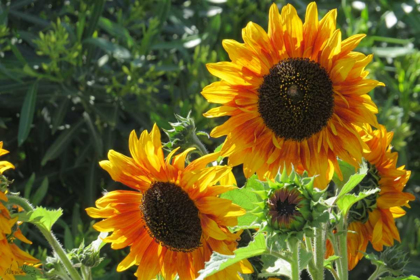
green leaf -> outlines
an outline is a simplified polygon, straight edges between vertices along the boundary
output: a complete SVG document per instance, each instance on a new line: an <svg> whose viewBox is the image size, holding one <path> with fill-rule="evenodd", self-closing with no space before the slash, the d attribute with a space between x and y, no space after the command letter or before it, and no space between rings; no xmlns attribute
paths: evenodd
<svg viewBox="0 0 420 280"><path fill-rule="evenodd" d="M31 129L31 127L35 110L36 103L36 99L38 88L38 82L36 81L29 89L26 95L21 111L19 124L18 139L18 145L21 146L27 138Z"/></svg>
<svg viewBox="0 0 420 280"><path fill-rule="evenodd" d="M71 128L62 133L54 142L47 151L44 156L41 162L42 167L43 166L50 160L57 158L69 143L76 135L76 132L81 126L84 122L85 121L81 120L78 123Z"/></svg>
<svg viewBox="0 0 420 280"><path fill-rule="evenodd" d="M334 173L333 180L336 185L338 188L342 188L347 181L349 180L350 176L356 173L356 171L354 167L348 163L344 161L340 160L338 160L338 163L343 176L343 180L340 180L338 177L337 173Z"/></svg>
<svg viewBox="0 0 420 280"><path fill-rule="evenodd" d="M32 174L28 180L25 186L24 191L24 197L27 199L31 198L30 197L31 190L36 177L35 173L32 173Z"/></svg>
<svg viewBox="0 0 420 280"><path fill-rule="evenodd" d="M300 249L302 250L299 250L299 261L298 259L299 269L302 270L308 265L308 264L313 257L313 253L305 250Z"/></svg>
<svg viewBox="0 0 420 280"><path fill-rule="evenodd" d="M42 201L46 194L48 190L49 180L48 182L48 177L45 177L41 184L40 189L39 187L30 201L35 205L37 205Z"/></svg>
<svg viewBox="0 0 420 280"><path fill-rule="evenodd" d="M33 211L17 213L15 216L19 217L19 221L25 222L29 222L37 225L49 231L51 231L51 229L53 225L59 218L62 214L62 209L60 209L48 210L42 207L36 207Z"/></svg>
<svg viewBox="0 0 420 280"><path fill-rule="evenodd" d="M409 45L405 47L372 47L371 52L379 57L395 58L401 56L405 56L411 54L415 52L415 49L411 46Z"/></svg>
<svg viewBox="0 0 420 280"><path fill-rule="evenodd" d="M260 201L255 194L244 188L239 189L235 189L225 193L221 195L222 198L229 199L234 203L248 211L245 215L238 217L238 223L237 227L239 228L248 227L246 226L256 227L251 225L256 219L255 215L248 212L256 208L255 202L256 203Z"/></svg>
<svg viewBox="0 0 420 280"><path fill-rule="evenodd" d="M98 104L93 107L94 110L103 121L108 123L109 125L113 127L116 125L118 117L118 108L119 107L114 104Z"/></svg>
<svg viewBox="0 0 420 280"><path fill-rule="evenodd" d="M22 83L24 82L17 77L15 75L12 71L10 71L11 69L4 66L0 63L0 72L4 75L11 79L16 81L20 83Z"/></svg>
<svg viewBox="0 0 420 280"><path fill-rule="evenodd" d="M240 248L235 251L235 255L223 255L216 252L213 253L209 261L205 263L205 268L200 271L200 276L195 280L202 280L209 276L210 276L240 261L245 259L263 254L266 250L265 238L263 234L259 234L255 237L254 241L250 242L248 246Z"/></svg>
<svg viewBox="0 0 420 280"><path fill-rule="evenodd" d="M350 176L349 180L345 183L341 189L340 193L338 195L337 200L339 200L345 195L353 190L363 179L366 175L368 171L367 163L363 162L357 173Z"/></svg>
<svg viewBox="0 0 420 280"><path fill-rule="evenodd" d="M323 264L324 268L329 269L333 269L333 262L338 259L340 259L340 257L335 255L333 255L331 256L326 259L324 259L324 263Z"/></svg>
<svg viewBox="0 0 420 280"><path fill-rule="evenodd" d="M73 241L74 239L71 232L70 228L67 226L63 229L65 229L64 236L64 244L66 248L72 248L74 247L74 243Z"/></svg>
<svg viewBox="0 0 420 280"><path fill-rule="evenodd" d="M258 179L257 175L252 175L247 181L245 187L247 189L258 191L261 190L265 190L264 185L264 183Z"/></svg>
<svg viewBox="0 0 420 280"><path fill-rule="evenodd" d="M52 122L52 134L56 134L55 133L60 125L61 125L67 112L69 106L68 106L70 102L70 99L66 97L64 97L57 109L54 115Z"/></svg>
<svg viewBox="0 0 420 280"><path fill-rule="evenodd" d="M348 213L353 204L367 197L380 191L380 190L381 189L377 188L375 189L367 190L359 193L358 195L352 194L347 194L343 196L339 199L337 201L337 205L342 212L344 216Z"/></svg>
<svg viewBox="0 0 420 280"><path fill-rule="evenodd" d="M122 60L131 58L131 54L130 51L123 47L113 43L103 38L90 38L85 40L84 39L84 43L98 47L114 57L114 58L118 59L122 59Z"/></svg>
<svg viewBox="0 0 420 280"><path fill-rule="evenodd" d="M382 280L419 280L420 278L416 276L412 275L410 276L405 276L395 277L387 276L389 277L379 278Z"/></svg>
<svg viewBox="0 0 420 280"><path fill-rule="evenodd" d="M127 46L130 47L134 45L134 40L126 28L118 24L113 22L106 18L102 17L100 17L99 22L99 26L110 34L118 38L123 39L126 43L127 41Z"/></svg>
<svg viewBox="0 0 420 280"><path fill-rule="evenodd" d="M22 65L26 65L27 63L24 57L20 51L16 46L16 45L9 43L9 46L16 58L20 61Z"/></svg>
<svg viewBox="0 0 420 280"><path fill-rule="evenodd" d="M83 227L83 223L81 219L80 212L80 206L77 202L74 206L72 216L72 225L71 223L72 232L73 236L77 236L79 232L79 226Z"/></svg>
<svg viewBox="0 0 420 280"><path fill-rule="evenodd" d="M0 128L7 129L7 127L5 123L3 118L0 118Z"/></svg>
<svg viewBox="0 0 420 280"><path fill-rule="evenodd" d="M290 263L283 259L272 256L267 254L262 256L263 266L262 272L258 274L259 277L264 278L268 278L271 276L285 276L291 278L291 267Z"/></svg>
<svg viewBox="0 0 420 280"><path fill-rule="evenodd" d="M93 6L93 11L92 11L90 19L88 21L88 25L86 29L85 38L90 38L96 29L99 19L103 12L105 3L107 1L103 0L97 0Z"/></svg>
<svg viewBox="0 0 420 280"><path fill-rule="evenodd" d="M247 210L247 213L243 216L238 217L238 224L237 228L255 228L255 225L251 225L256 219L255 215L248 212L256 208L256 203L260 202L259 197L252 191L257 190L263 190L264 188L262 183L258 180L256 175L253 175L247 182L243 188L237 189L232 190L221 195L222 198L230 199L234 203L238 205Z"/></svg>
<svg viewBox="0 0 420 280"><path fill-rule="evenodd" d="M15 17L22 19L25 21L38 25L43 28L44 28L50 25L50 22L49 22L38 17L30 14L31 13L27 13L19 12L14 10L10 10L9 13Z"/></svg>
<svg viewBox="0 0 420 280"><path fill-rule="evenodd" d="M91 134L92 138L94 142L94 147L98 156L101 157L102 155L102 139L99 137L97 132L94 126L88 113L86 112L85 112L82 114L84 119Z"/></svg>
<svg viewBox="0 0 420 280"><path fill-rule="evenodd" d="M368 254L364 254L366 259L368 259L372 262L371 263L377 266L386 266L386 263L384 261L380 260L380 259L376 254L372 253Z"/></svg>

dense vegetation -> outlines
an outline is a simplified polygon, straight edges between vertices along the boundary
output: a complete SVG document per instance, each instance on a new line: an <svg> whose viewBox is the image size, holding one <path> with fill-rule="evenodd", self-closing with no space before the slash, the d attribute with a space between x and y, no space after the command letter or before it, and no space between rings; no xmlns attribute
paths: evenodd
<svg viewBox="0 0 420 280"><path fill-rule="evenodd" d="M16 170L9 173L15 181L12 190L21 193L35 204L64 210L64 215L54 229L67 248L77 247L85 239L87 243L97 238L97 233L90 227L94 222L86 215L85 208L91 206L104 190L113 190L118 186L98 164L110 148L128 154L127 138L131 130L150 129L154 123L165 129L171 128L168 122L176 122L174 114L186 116L190 110L198 130L208 133L220 120L205 119L202 114L212 106L200 94L202 88L215 80L206 70L205 63L228 60L220 41L229 38L241 41L241 30L250 20L267 28L267 12L272 1L232 0L206 0L188 1L164 0L116 1L94 0L89 1L1 0L0 11L0 140L11 154L7 159L16 165ZM338 8L338 23L345 37L362 32L368 35L360 44L359 51L374 54L374 63L370 64L371 77L384 82L387 87L376 89L371 95L379 108L378 121L395 133L393 145L400 155L401 164L405 163L412 174L406 190L420 197L420 135L415 132L420 131L420 1L344 1L340 3L328 1L317 1L321 16L330 9ZM420 275L420 204L418 200L412 203L407 215L397 221L401 234L402 244L412 258L407 268L411 274ZM97 279L132 279L133 271L117 274L114 268L127 252L110 250L107 245L103 263L93 271ZM364 279L364 273L372 270L367 261L359 264L351 275L351 279ZM37 231L26 228L26 236L38 245L47 246ZM214 150L223 139L210 139L203 133L201 139L209 150ZM303 19L308 0L291 1ZM32 252L39 257L50 253L31 245ZM281 6L287 1L276 1Z"/></svg>

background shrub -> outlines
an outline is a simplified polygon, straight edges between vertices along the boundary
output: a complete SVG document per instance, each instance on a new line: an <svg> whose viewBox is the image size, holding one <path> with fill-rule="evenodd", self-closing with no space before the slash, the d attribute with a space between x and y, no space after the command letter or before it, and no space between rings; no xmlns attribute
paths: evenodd
<svg viewBox="0 0 420 280"><path fill-rule="evenodd" d="M162 0L118 1L1 0L0 11L0 138L11 153L8 159L16 165L16 170L9 173L15 181L12 190L20 192L34 203L52 208L62 207L64 213L55 230L68 249L77 246L84 240L89 243L98 236L90 227L94 222L86 215L84 208L92 206L103 190L111 190L124 187L112 181L109 175L99 168L98 161L105 159L108 150L113 149L128 154L128 136L131 130L150 129L155 122L162 128L170 129L168 122L176 122L174 114L186 116L190 110L198 130L208 132L222 120L205 119L202 114L211 107L200 94L203 87L215 80L206 70L205 63L228 60L220 41L229 38L241 41L241 30L250 20L266 28L268 19L267 14L271 1L231 0L194 0L190 1ZM419 197L420 187L420 135L419 95L420 91L420 1L343 1L339 4L329 1L317 1L321 17L330 9L338 8L338 24L345 38L360 32L369 35L360 43L359 51L375 54L374 63L370 65L371 77L386 83L387 87L377 89L371 94L379 108L378 120L395 133L393 146L400 154L400 162L413 172L406 189ZM420 206L418 200L412 203L407 215L397 221L401 234L403 247L411 254L410 273L420 276ZM116 265L126 254L126 250L112 251L107 248L105 261L93 271L97 279L133 279L132 271L116 274ZM351 279L363 279L367 272L372 270L367 261L361 263L351 274ZM48 246L38 232L25 228L27 236L39 246ZM303 19L308 0L291 1ZM210 151L219 145L223 139L210 139L200 136ZM50 252L39 249L34 252L40 258ZM287 2L277 1L280 6Z"/></svg>

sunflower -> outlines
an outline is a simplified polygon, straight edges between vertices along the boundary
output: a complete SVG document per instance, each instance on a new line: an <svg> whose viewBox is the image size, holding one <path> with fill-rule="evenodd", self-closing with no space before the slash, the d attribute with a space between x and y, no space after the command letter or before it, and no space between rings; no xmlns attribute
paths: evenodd
<svg viewBox="0 0 420 280"><path fill-rule="evenodd" d="M203 115L210 118L225 116L231 117L223 124L213 129L211 133L212 137L227 136L222 149L222 154L229 157L229 165L242 165L246 178L256 173L260 179L275 177L279 169L286 167L289 173L293 167L303 170L307 170L310 176L319 175L314 185L321 189L325 189L335 170L342 177L337 161L337 156L357 167L362 159L362 151L367 147L361 140L356 127L368 123L376 126L377 107L368 95L373 88L385 85L375 80L365 79L369 72L364 69L373 57L352 51L366 35L360 33L342 41L340 29L336 29L337 10L330 10L319 22L317 6L314 1L308 5L304 24L298 15L295 8L289 4L283 7L280 14L276 4L272 5L269 12L268 34L256 23L251 22L242 30L243 44L232 40L223 40L223 46L232 61L206 64L210 74L222 79L204 88L202 94L209 102L223 105L210 110Z"/></svg>
<svg viewBox="0 0 420 280"><path fill-rule="evenodd" d="M2 175L4 171L14 168L13 164L9 163L11 162L4 161L0 161L0 175ZM2 156L10 152L6 151L8 150L3 149L3 143L4 142L0 141L0 156Z"/></svg>
<svg viewBox="0 0 420 280"><path fill-rule="evenodd" d="M411 172L404 169L405 166L397 167L398 152L392 152L391 142L393 137L393 132L387 132L385 127L380 124L377 130L372 130L371 127L366 125L360 132L362 139L368 146L371 152L362 153L369 167L368 173L361 183L357 186L359 192L363 190L374 188L379 188L380 192L376 194L369 196L352 207L349 216L349 231L347 239L348 249L348 267L350 271L357 265L358 261L362 258L368 244L370 242L375 250L382 251L384 246L393 246L395 240L400 241L400 237L394 219L405 215L405 211L401 206L408 206L408 202L416 199L412 194L403 192L403 190L410 176ZM327 255L333 254L331 246L328 246Z"/></svg>
<svg viewBox="0 0 420 280"><path fill-rule="evenodd" d="M209 260L213 250L223 254L232 255L236 248L240 233L231 233L227 227L237 225L237 217L246 213L243 209L226 199L219 198L218 195L235 188L234 186L217 185L217 182L229 176L232 168L225 166L205 167L218 158L219 154L209 154L193 161L185 167L186 156L195 148L190 148L175 156L179 148L174 150L164 159L159 128L155 125L150 133L144 130L139 139L134 131L130 134L129 147L132 158L111 150L108 154L109 161L101 161L99 165L110 174L114 181L118 181L133 189L112 191L96 201L96 208L88 208L87 212L91 217L105 219L93 225L95 229L101 232L114 232L103 241L111 243L111 248L118 249L130 246L130 252L118 266L116 271L123 271L134 265L139 266L135 274L138 279L150 280L159 273L166 279L172 279L178 274L181 279L194 279L199 275L198 271L204 268L204 263ZM238 273L252 273L250 262L246 261L233 265L207 279L241 279Z"/></svg>
<svg viewBox="0 0 420 280"><path fill-rule="evenodd" d="M27 244L33 244L22 233L18 226L22 223L16 218L12 218L8 208L4 203L8 201L5 191L0 190L0 279L10 280L15 279L14 275L25 275L23 268L24 265L31 265L38 264L40 261L18 247L14 242L16 238ZM0 161L0 174L1 176L5 170L15 167L10 162L4 161ZM7 154L9 152L3 149L3 142L0 142L0 156Z"/></svg>

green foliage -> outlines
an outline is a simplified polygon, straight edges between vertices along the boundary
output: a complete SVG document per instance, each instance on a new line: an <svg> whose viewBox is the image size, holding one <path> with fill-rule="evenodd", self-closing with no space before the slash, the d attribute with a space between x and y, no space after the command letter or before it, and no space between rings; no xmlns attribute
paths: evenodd
<svg viewBox="0 0 420 280"><path fill-rule="evenodd" d="M200 271L200 275L196 280L202 280L206 277L210 276L217 272L222 270L229 266L246 259L263 254L267 250L265 240L264 234L259 234L255 237L254 241L250 242L248 246L240 248L235 251L235 255L223 255L216 252L212 254L210 260L206 264L204 269Z"/></svg>
<svg viewBox="0 0 420 280"><path fill-rule="evenodd" d="M260 224L254 223L256 219L255 215L250 212L257 207L257 203L261 201L254 192L256 190L262 190L264 189L261 182L258 181L256 174L247 180L247 184L242 188L232 190L221 195L222 198L228 199L232 200L235 204L239 205L247 211L246 215L238 217L238 224L234 229L249 228L258 228Z"/></svg>
<svg viewBox="0 0 420 280"><path fill-rule="evenodd" d="M61 209L55 210L48 210L43 207L38 207L33 210L33 211L17 213L18 214L15 215L19 217L19 221L31 223L35 224L40 227L44 228L45 230L50 231L54 223L59 219L62 214L63 211Z"/></svg>
<svg viewBox="0 0 420 280"><path fill-rule="evenodd" d="M37 1L16 0L1 2L0 10L0 139L11 152L9 159L18 169L8 172L9 179L16 180L11 191L19 191L27 198L49 208L63 208L64 212L55 229L66 245L72 248L80 245L84 238L87 243L97 238L83 209L93 205L103 189L112 190L118 186L98 165L98 161L105 159L108 149L113 149L128 154L127 144L130 131L148 129L156 122L163 129L171 129L167 122L176 122L174 114L186 116L190 110L197 130L209 133L221 120L206 119L201 115L212 107L199 94L202 88L214 80L206 70L205 63L229 59L220 42L224 39L231 38L241 41L241 30L250 20L266 28L268 8L273 1L237 0L215 1L211 0L185 1L156 0L104 1ZM370 76L384 82L388 86L375 90L371 95L379 109L378 121L394 132L393 146L400 153L400 160L413 173L406 189L418 195L420 178L420 133L420 96L420 19L419 4L414 1L348 1L334 2L322 0L317 2L322 17L329 9L338 8L338 27L342 30L344 39L356 33L368 33L357 51L375 54L374 63L369 66ZM418 216L420 205L416 200L405 217L398 220L403 244L411 255L412 265L406 268L417 275L420 256L420 220ZM105 277L105 271L115 273L115 264L123 258L125 251L115 251L105 248L109 261L100 264L94 277ZM214 150L223 140L201 137L208 150ZM38 246L42 238L38 231L29 231L26 235ZM309 0L293 2L302 18ZM350 279L366 279L366 271L355 269ZM109 279L127 279L132 272L110 274ZM341 162L345 184L348 180L347 174L352 174L352 167L344 167ZM242 194L241 189L228 194L234 200ZM393 15L396 21L392 26L386 22ZM241 225L251 216L247 215L240 218ZM251 206L254 197L243 198ZM277 4L282 7L287 1L279 0ZM366 3L359 9L354 2ZM405 10L404 4L412 7L411 11ZM238 185L243 185L243 180L238 180ZM238 179L242 176L235 170Z"/></svg>

